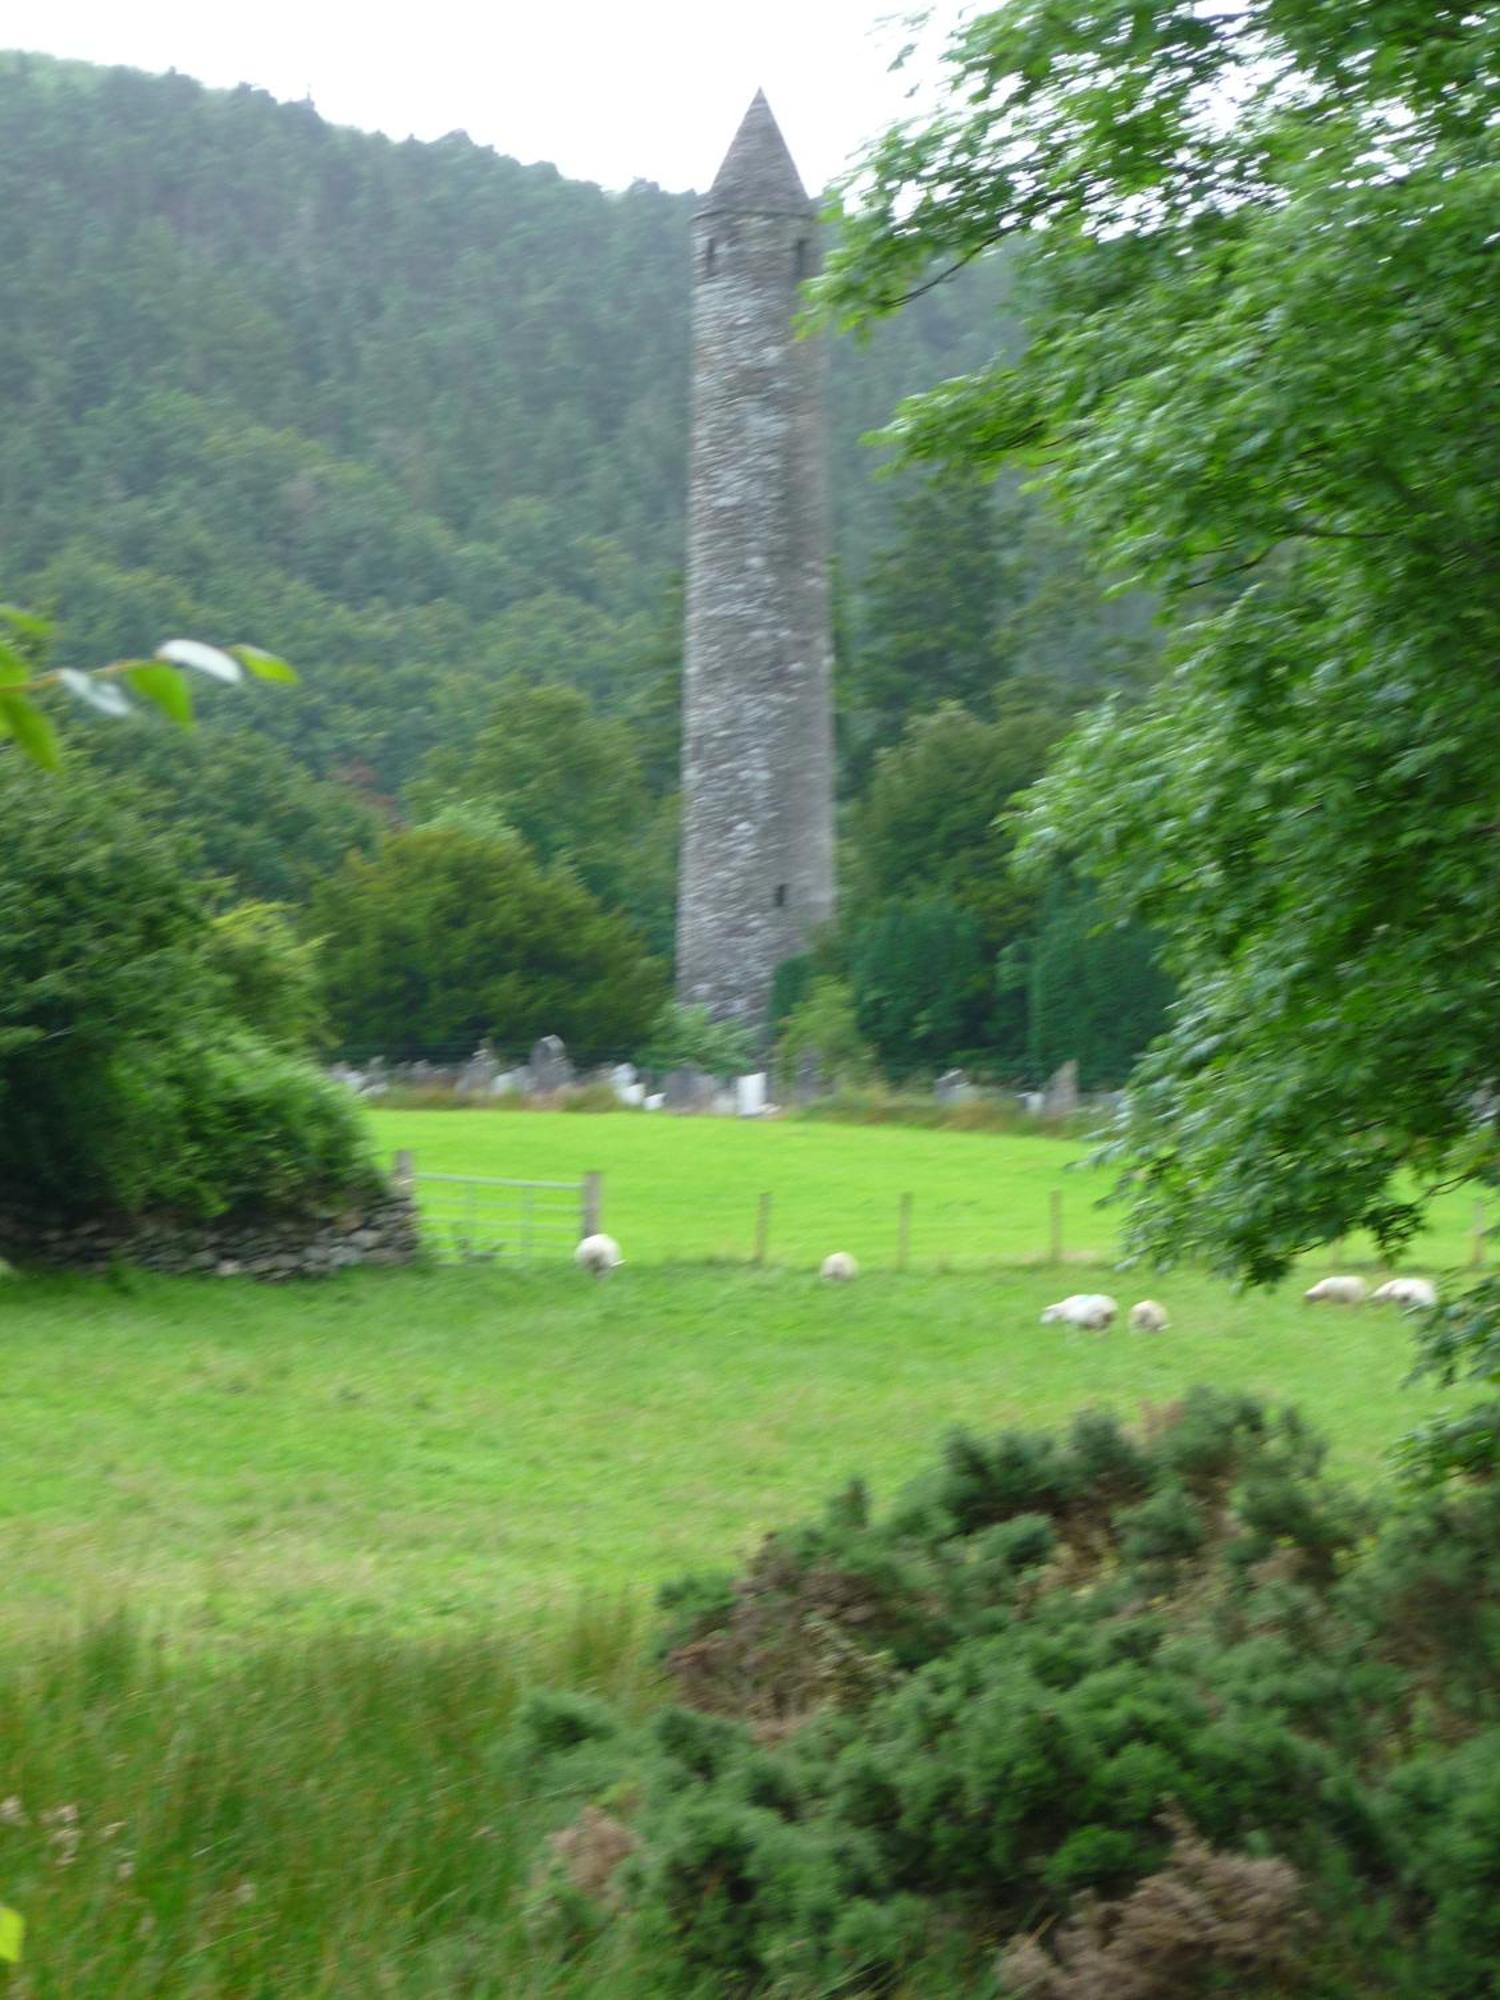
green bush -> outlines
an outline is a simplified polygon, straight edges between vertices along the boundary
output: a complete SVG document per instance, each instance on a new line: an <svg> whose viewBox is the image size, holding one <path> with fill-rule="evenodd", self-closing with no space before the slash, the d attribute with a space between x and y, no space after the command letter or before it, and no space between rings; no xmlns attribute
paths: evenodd
<svg viewBox="0 0 1500 2000"><path fill-rule="evenodd" d="M233 1208L286 1212L375 1193L380 1184L362 1123L347 1091L299 1060L247 1033L228 1030L211 1041L171 1043L157 1058L139 1065L129 1080L131 1099L154 1135L147 1178L134 1204L207 1217Z"/></svg>
<svg viewBox="0 0 1500 2000"><path fill-rule="evenodd" d="M873 1055L860 1034L850 989L841 979L824 974L811 980L804 996L783 1021L774 1051L774 1069L778 1090L785 1094L794 1090L802 1062L809 1061L823 1083L836 1088L863 1083L873 1071Z"/></svg>
<svg viewBox="0 0 1500 2000"><path fill-rule="evenodd" d="M207 906L171 844L133 817L124 798L95 779L85 786L11 771L0 782L8 845L0 882L0 1206L22 1212L39 1209L71 1216L167 1209L198 1218L236 1207L289 1209L363 1195L377 1184L359 1113L347 1094L246 1028L235 1012Z"/></svg>
<svg viewBox="0 0 1500 2000"><path fill-rule="evenodd" d="M1500 1496L1481 1486L1413 1500L1381 1521L1325 1478L1320 1444L1297 1419L1243 1397L1199 1390L1134 1434L1099 1412L1082 1415L1064 1436L955 1434L934 1469L874 1517L857 1482L817 1519L772 1537L736 1585L711 1577L666 1592L666 1666L679 1699L650 1725L612 1737L611 1795L632 1797L632 1859L616 1878L622 1922L660 1970L662 1991L821 1995L936 1989L939 1963L954 1990L991 1992L993 1952L1006 1945L1006 1992L1082 2000L1129 1974L1143 1994L1234 1991L1318 2000L1382 1994L1464 2000L1500 1983L1500 1922L1492 1914L1500 1831ZM542 1762L541 1782L566 1789L572 1747Z"/></svg>
<svg viewBox="0 0 1500 2000"><path fill-rule="evenodd" d="M528 1045L540 1034L558 1033L584 1061L619 1056L639 1047L660 1015L665 995L665 976L628 922L603 908L566 865L544 866L521 839L479 811L454 809L432 823L388 836L372 859L351 856L341 873L327 882L314 906L315 927L324 940L326 991L335 1030L345 1053L463 1057L487 1037L506 1049Z"/></svg>
<svg viewBox="0 0 1500 2000"><path fill-rule="evenodd" d="M692 1065L713 1076L728 1077L751 1071L758 1066L755 1032L733 1021L715 1021L707 1008L673 1002L663 1009L639 1058L644 1068L659 1073Z"/></svg>
<svg viewBox="0 0 1500 2000"><path fill-rule="evenodd" d="M299 1053L316 1052L327 1037L317 941L300 939L286 905L252 902L236 905L214 918L209 939L209 957L226 985L230 1009L244 1024L276 1047Z"/></svg>

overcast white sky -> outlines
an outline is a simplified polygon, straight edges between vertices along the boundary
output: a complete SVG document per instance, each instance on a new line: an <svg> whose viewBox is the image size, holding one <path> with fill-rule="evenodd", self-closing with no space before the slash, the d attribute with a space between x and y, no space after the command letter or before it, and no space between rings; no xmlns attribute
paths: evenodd
<svg viewBox="0 0 1500 2000"><path fill-rule="evenodd" d="M863 142L904 111L907 81L887 74L890 58L907 38L902 23L919 0L401 0L0 0L0 45L158 71L175 68L212 85L251 82L284 99L310 95L326 118L403 137L435 138L456 129L525 161L552 160L565 174L619 188L640 177L673 189L706 187L756 86L764 86L810 189L825 186ZM958 18L960 0L936 0L934 28Z"/></svg>

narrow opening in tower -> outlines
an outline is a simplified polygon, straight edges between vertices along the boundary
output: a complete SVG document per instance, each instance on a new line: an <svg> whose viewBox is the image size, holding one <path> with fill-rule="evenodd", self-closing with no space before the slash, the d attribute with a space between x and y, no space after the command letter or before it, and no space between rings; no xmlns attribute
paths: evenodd
<svg viewBox="0 0 1500 2000"><path fill-rule="evenodd" d="M804 278L810 274L811 264L811 247L808 238L802 238L797 241L795 248L795 276L799 279Z"/></svg>
<svg viewBox="0 0 1500 2000"><path fill-rule="evenodd" d="M779 909L786 906L788 888L784 883L777 886L774 898L775 907Z"/></svg>
<svg viewBox="0 0 1500 2000"><path fill-rule="evenodd" d="M703 263L703 272L706 277L711 277L715 275L718 267L718 251L719 247L716 239L709 239L705 247Z"/></svg>

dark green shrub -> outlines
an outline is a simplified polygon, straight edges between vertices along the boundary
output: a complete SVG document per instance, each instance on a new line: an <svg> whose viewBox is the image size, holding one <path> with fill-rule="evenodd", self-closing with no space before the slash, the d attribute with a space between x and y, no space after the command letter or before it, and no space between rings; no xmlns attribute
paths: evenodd
<svg viewBox="0 0 1500 2000"><path fill-rule="evenodd" d="M1276 2000L1371 2000L1374 1993L1456 2000L1500 1990L1500 1671L1500 1493L1481 1487L1420 1498L1382 1523L1324 1480L1318 1439L1250 1399L1200 1390L1139 1437L1090 1412L1064 1436L949 1437L939 1467L883 1513L853 1487L813 1521L772 1538L733 1589L718 1578L671 1592L680 1644L667 1661L681 1700L617 1742L639 1798L623 1919L662 1970L663 1989L797 1996L932 1990L987 1991L977 1956L1006 1937L1059 1940L1006 1956L1009 1991L1081 2000L1103 1994L1275 1993Z"/></svg>
<svg viewBox="0 0 1500 2000"><path fill-rule="evenodd" d="M1128 1560L1138 1564L1167 1563L1192 1556L1204 1547L1210 1531L1202 1510L1182 1485L1165 1485L1122 1517L1124 1532L1123 1552Z"/></svg>
<svg viewBox="0 0 1500 2000"><path fill-rule="evenodd" d="M929 895L916 902L890 904L855 927L849 943L849 974L859 1032L876 1052L884 1071L894 1079L944 1069L965 1052L983 1048L989 1042L993 1001L993 957L977 920L952 899Z"/></svg>
<svg viewBox="0 0 1500 2000"><path fill-rule="evenodd" d="M564 1754L591 1743L606 1742L619 1738L620 1728L618 1720L604 1703L582 1694L537 1692L527 1696L518 1710L515 1728L517 1742L524 1753L537 1761Z"/></svg>

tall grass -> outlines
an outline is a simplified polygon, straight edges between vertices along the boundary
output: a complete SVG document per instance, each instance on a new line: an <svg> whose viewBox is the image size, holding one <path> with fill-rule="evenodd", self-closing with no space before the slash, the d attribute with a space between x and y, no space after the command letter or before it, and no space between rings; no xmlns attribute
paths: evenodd
<svg viewBox="0 0 1500 2000"><path fill-rule="evenodd" d="M470 1996L632 1991L623 1964L558 1967L531 1941L518 1909L551 1816L548 1800L529 1796L505 1753L506 1732L521 1694L539 1683L591 1691L638 1710L654 1686L639 1619L601 1602L560 1621L549 1634L403 1641L332 1631L309 1640L267 1643L232 1656L177 1653L127 1616L0 1660L0 1900L20 1910L29 1925L24 1962L0 1991L34 2000L322 2000L322 1996Z"/></svg>

